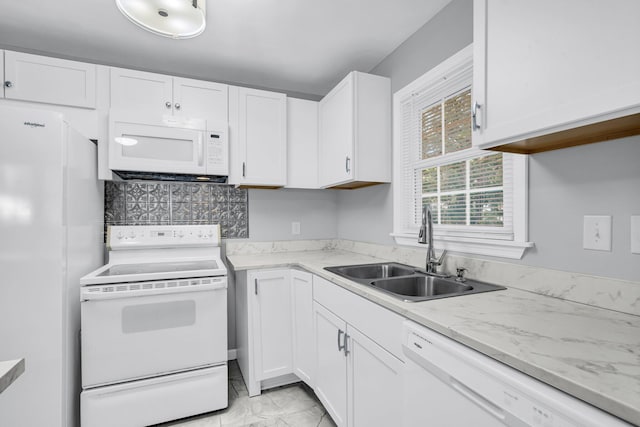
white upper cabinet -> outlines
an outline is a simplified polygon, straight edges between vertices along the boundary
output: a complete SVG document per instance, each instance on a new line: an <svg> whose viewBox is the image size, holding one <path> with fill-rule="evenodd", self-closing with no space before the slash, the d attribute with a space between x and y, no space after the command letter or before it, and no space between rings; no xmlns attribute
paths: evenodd
<svg viewBox="0 0 640 427"><path fill-rule="evenodd" d="M287 188L296 188L315 189L319 188L318 177L318 102L287 97Z"/></svg>
<svg viewBox="0 0 640 427"><path fill-rule="evenodd" d="M92 109L96 107L96 65L92 64L10 51L4 51L4 97L9 99L87 108Z"/></svg>
<svg viewBox="0 0 640 427"><path fill-rule="evenodd" d="M173 78L170 76L146 72L111 67L111 109L134 110L152 113L163 114L171 114L173 110L173 91L172 84Z"/></svg>
<svg viewBox="0 0 640 427"><path fill-rule="evenodd" d="M229 93L229 116L231 156L229 182L240 186L253 187L275 188L285 186L287 182L287 103L285 94L247 88L231 87Z"/></svg>
<svg viewBox="0 0 640 427"><path fill-rule="evenodd" d="M173 102L174 114L188 118L205 118L210 128L217 128L218 125L223 125L227 130L228 122L228 85L218 83L175 77L173 80Z"/></svg>
<svg viewBox="0 0 640 427"><path fill-rule="evenodd" d="M391 113L390 80L385 77L377 76L354 71L349 74L330 92L319 103L319 183L322 188L356 188L379 183L391 182Z"/></svg>
<svg viewBox="0 0 640 427"><path fill-rule="evenodd" d="M135 110L152 114L171 115L189 118L206 119L208 127L226 126L228 121L227 103L228 99L228 85L198 80L175 77L159 74L111 67L111 109Z"/></svg>
<svg viewBox="0 0 640 427"><path fill-rule="evenodd" d="M640 59L638 52L640 4L637 0L618 0L611 2L590 2L586 6L582 0L520 2L505 0L474 0L474 59L473 102L477 103L476 122L478 127L473 133L473 144L481 149L510 144L500 150L527 153L597 141L608 135L624 136L640 129Z"/></svg>

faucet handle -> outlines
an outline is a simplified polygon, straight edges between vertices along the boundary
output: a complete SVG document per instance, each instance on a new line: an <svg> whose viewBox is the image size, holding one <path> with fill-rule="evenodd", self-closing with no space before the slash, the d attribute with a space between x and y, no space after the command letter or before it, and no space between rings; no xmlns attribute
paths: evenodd
<svg viewBox="0 0 640 427"><path fill-rule="evenodd" d="M457 276L456 281L461 282L465 282L466 280L464 277L464 275L467 270L466 268L461 267L457 267L456 270Z"/></svg>
<svg viewBox="0 0 640 427"><path fill-rule="evenodd" d="M431 261L438 266L442 264L447 253L447 250L443 250L440 256L436 259L432 259Z"/></svg>

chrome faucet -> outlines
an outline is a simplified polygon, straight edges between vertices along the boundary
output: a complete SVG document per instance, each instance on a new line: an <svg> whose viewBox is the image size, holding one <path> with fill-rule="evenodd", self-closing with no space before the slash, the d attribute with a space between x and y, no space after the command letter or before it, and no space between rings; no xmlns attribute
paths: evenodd
<svg viewBox="0 0 640 427"><path fill-rule="evenodd" d="M433 221L431 209L429 204L424 204L422 211L422 221L418 238L418 243L427 245L426 267L425 269L428 274L439 275L437 272L437 267L441 265L446 253L446 249L442 252L440 257L436 259L433 241Z"/></svg>

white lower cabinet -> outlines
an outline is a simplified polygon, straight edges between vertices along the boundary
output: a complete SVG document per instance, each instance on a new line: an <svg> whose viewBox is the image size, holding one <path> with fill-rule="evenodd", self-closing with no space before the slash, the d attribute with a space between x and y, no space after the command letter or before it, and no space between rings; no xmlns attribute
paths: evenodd
<svg viewBox="0 0 640 427"><path fill-rule="evenodd" d="M400 345L401 324L402 318L381 307L337 286L314 275L314 313L317 363L315 392L338 427L381 427L402 425L403 369L404 363L367 335L378 335L383 339L389 333L381 329L395 330L396 341ZM356 328L350 321L367 332L367 334ZM336 313L328 309L322 303L329 305ZM341 307L350 309L342 311ZM340 316L348 318L348 322Z"/></svg>
<svg viewBox="0 0 640 427"><path fill-rule="evenodd" d="M314 302L314 312L317 362L317 375L315 389L316 394L334 421L339 426L347 426L347 359L344 353L344 342L346 335L346 322L316 302Z"/></svg>
<svg viewBox="0 0 640 427"><path fill-rule="evenodd" d="M385 427L402 425L403 372L402 351L402 317L322 278L296 269L245 270L236 274L237 358L250 396L260 395L261 390L302 380L312 388L336 424L341 427Z"/></svg>
<svg viewBox="0 0 640 427"><path fill-rule="evenodd" d="M297 270L290 270L291 290L293 322L293 366L294 374L312 388L314 384L316 360L315 355L315 342L314 338L313 317L312 275L310 273Z"/></svg>
<svg viewBox="0 0 640 427"><path fill-rule="evenodd" d="M237 354L238 362L250 396L260 395L261 390L302 380L312 387L315 368L315 354L313 338L312 295L312 274L292 269L278 269L276 270L255 270L239 272L235 275L236 283L236 308Z"/></svg>
<svg viewBox="0 0 640 427"><path fill-rule="evenodd" d="M368 427L379 426L400 426L402 421L403 379L403 362L392 355L366 336L351 326L347 326L346 350L348 354L347 379L347 392L348 426Z"/></svg>
<svg viewBox="0 0 640 427"><path fill-rule="evenodd" d="M250 304L253 314L254 361L256 380L261 381L293 372L292 346L291 297L291 290L289 270L277 270L275 271L266 271L250 272L248 276L248 283L250 291Z"/></svg>

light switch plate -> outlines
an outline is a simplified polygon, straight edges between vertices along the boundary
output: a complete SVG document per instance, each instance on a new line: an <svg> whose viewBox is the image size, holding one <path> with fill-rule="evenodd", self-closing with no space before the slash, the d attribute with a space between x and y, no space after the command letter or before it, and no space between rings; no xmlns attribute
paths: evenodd
<svg viewBox="0 0 640 427"><path fill-rule="evenodd" d="M583 243L583 248L587 249L605 251L611 251L611 233L612 216L584 216Z"/></svg>
<svg viewBox="0 0 640 427"><path fill-rule="evenodd" d="M631 242L631 252L634 254L640 254L640 215L631 215L631 224L630 231L631 229L630 235L631 234L630 238Z"/></svg>

